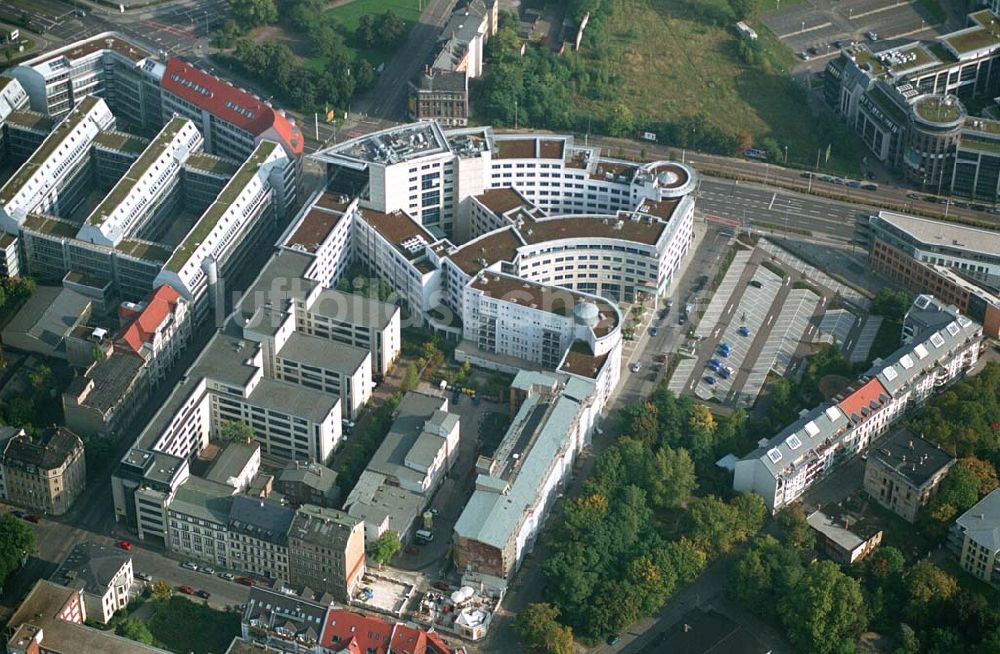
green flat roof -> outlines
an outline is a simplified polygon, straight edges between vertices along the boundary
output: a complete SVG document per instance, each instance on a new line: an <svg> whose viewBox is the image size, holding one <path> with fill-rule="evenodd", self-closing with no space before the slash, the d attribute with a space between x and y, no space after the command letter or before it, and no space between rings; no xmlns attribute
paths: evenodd
<svg viewBox="0 0 1000 654"><path fill-rule="evenodd" d="M970 117L965 120L964 127L965 129L994 134L1000 134L1000 121L992 120L987 118L975 117Z"/></svg>
<svg viewBox="0 0 1000 654"><path fill-rule="evenodd" d="M107 148L132 154L141 154L149 145L149 140L144 138L123 132L115 131L101 131L94 140L94 143Z"/></svg>
<svg viewBox="0 0 1000 654"><path fill-rule="evenodd" d="M55 122L49 115L32 111L17 111L9 114L6 119L6 123L20 126L25 128L32 129L39 131L50 132Z"/></svg>
<svg viewBox="0 0 1000 654"><path fill-rule="evenodd" d="M60 220L54 217L41 214L30 214L26 217L23 227L31 230L50 235L68 238L74 238L77 232L77 228L75 224Z"/></svg>
<svg viewBox="0 0 1000 654"><path fill-rule="evenodd" d="M185 265L197 248L211 232L222 216L256 173L259 167L279 146L275 143L268 141L262 141L225 186L216 200L198 220L164 267L175 274Z"/></svg>
<svg viewBox="0 0 1000 654"><path fill-rule="evenodd" d="M947 123L957 120L961 115L961 106L957 99L949 104L945 102L941 98L931 97L916 102L913 106L914 111L921 117L926 120L938 123Z"/></svg>
<svg viewBox="0 0 1000 654"><path fill-rule="evenodd" d="M168 122L135 162L129 168L125 175L112 189L104 199L94 210L87 219L87 224L100 227L104 221L125 199L142 176L147 170L166 150L176 135L189 120L181 118L174 118Z"/></svg>
<svg viewBox="0 0 1000 654"><path fill-rule="evenodd" d="M239 163L215 156L202 153L197 153L192 155L186 160L185 165L192 168L224 177L231 177L239 170Z"/></svg>
<svg viewBox="0 0 1000 654"><path fill-rule="evenodd" d="M973 51L1000 43L1000 24L990 10L984 10L971 15L981 26L977 28L972 28L956 35L943 37L943 40L950 44L956 51L961 53Z"/></svg>
<svg viewBox="0 0 1000 654"><path fill-rule="evenodd" d="M939 62L938 58L932 55L921 46L901 49L905 54L911 54L915 56L914 60L909 62L893 66L889 70L894 74L899 74L933 63Z"/></svg>
<svg viewBox="0 0 1000 654"><path fill-rule="evenodd" d="M27 161L19 168L15 174L0 190L0 202L9 202L40 166L56 149L63 141L67 132L76 127L84 118L89 111L101 100L94 96L87 96L56 125L55 129L41 144Z"/></svg>
<svg viewBox="0 0 1000 654"><path fill-rule="evenodd" d="M158 244L150 242L137 240L123 240L116 246L116 250L133 257L140 259L157 261L161 263L165 262L170 258L172 251Z"/></svg>

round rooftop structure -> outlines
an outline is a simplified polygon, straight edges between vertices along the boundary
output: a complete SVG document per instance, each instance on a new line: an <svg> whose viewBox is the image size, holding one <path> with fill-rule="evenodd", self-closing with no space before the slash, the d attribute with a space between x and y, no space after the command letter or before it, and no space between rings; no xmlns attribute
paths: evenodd
<svg viewBox="0 0 1000 654"><path fill-rule="evenodd" d="M958 98L952 95L928 95L918 98L911 106L911 110L914 121L922 128L937 131L948 131L961 127L967 115L966 109Z"/></svg>
<svg viewBox="0 0 1000 654"><path fill-rule="evenodd" d="M658 192L661 199L682 197L694 192L697 182L697 176L694 170L686 165L680 163L668 161L658 161L643 165L639 177L651 182Z"/></svg>
<svg viewBox="0 0 1000 654"><path fill-rule="evenodd" d="M600 318L598 306L591 302L578 302L574 309L574 317L577 324L593 328L599 323Z"/></svg>

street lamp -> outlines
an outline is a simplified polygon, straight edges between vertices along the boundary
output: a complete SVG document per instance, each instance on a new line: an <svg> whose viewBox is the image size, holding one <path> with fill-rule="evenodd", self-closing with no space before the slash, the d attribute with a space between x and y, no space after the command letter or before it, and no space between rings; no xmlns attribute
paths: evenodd
<svg viewBox="0 0 1000 654"><path fill-rule="evenodd" d="M788 145L784 146L784 162L787 166L788 157Z"/></svg>

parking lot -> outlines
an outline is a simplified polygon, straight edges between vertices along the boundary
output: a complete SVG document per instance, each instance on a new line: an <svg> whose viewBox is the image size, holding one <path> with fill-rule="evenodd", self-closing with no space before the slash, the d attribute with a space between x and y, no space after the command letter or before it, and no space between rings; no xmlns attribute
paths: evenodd
<svg viewBox="0 0 1000 654"><path fill-rule="evenodd" d="M892 0L808 0L802 3L768 13L763 18L768 27L795 53L805 53L810 60L824 60L839 53L839 43L850 41L870 41L866 33L872 32L879 41L917 35L926 31L928 36L934 33L943 33L945 29L936 30L935 20L920 3Z"/></svg>
<svg viewBox="0 0 1000 654"><path fill-rule="evenodd" d="M779 276L763 267L757 267L750 283L747 284L738 305L733 311L733 315L721 338L720 343L728 344L730 348L728 356L723 355L720 346L715 349L715 357L710 357L709 361L715 358L734 372L727 374L721 374L708 367L697 381L694 389L695 395L702 399L724 399L728 397L736 381L737 371L750 370L756 365L754 359L749 357L752 344L760 338L767 338L761 331L773 303L784 282ZM716 328L713 335L718 335L720 328Z"/></svg>

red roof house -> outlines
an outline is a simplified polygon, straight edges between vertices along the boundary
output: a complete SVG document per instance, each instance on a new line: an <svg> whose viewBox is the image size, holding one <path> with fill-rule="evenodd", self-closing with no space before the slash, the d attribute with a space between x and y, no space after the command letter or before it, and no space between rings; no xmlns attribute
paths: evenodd
<svg viewBox="0 0 1000 654"><path fill-rule="evenodd" d="M304 142L301 130L287 119L283 114L253 95L185 62L172 56L167 62L161 84L162 88L224 121L232 124L258 138L262 137L282 143L289 155L297 156L302 154Z"/></svg>
<svg viewBox="0 0 1000 654"><path fill-rule="evenodd" d="M320 640L321 647L329 651L356 654L451 654L452 650L437 633L425 631L416 627L407 626L401 623L390 623L380 618L340 609L331 609L327 614Z"/></svg>
<svg viewBox="0 0 1000 654"><path fill-rule="evenodd" d="M162 285L154 292L145 308L124 332L122 339L134 353L140 354L144 344L151 344L158 329L176 308L180 295L176 290L167 285Z"/></svg>

